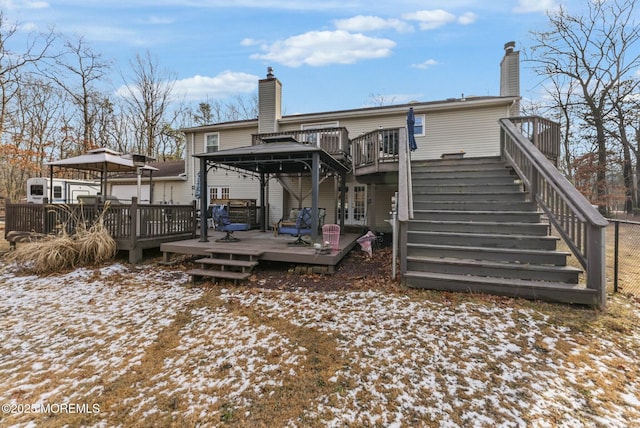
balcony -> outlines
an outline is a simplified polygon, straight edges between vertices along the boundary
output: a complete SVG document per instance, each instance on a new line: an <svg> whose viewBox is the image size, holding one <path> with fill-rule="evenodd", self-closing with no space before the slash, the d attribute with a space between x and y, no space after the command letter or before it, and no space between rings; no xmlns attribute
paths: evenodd
<svg viewBox="0 0 640 428"><path fill-rule="evenodd" d="M358 176L383 172L393 172L398 171L398 160L399 128L390 128L386 129L380 129L362 135L351 140L351 151L355 175Z"/></svg>
<svg viewBox="0 0 640 428"><path fill-rule="evenodd" d="M343 160L347 159L349 152L349 144L348 131L343 127L329 128L292 131L270 133L252 134L252 145L264 144L263 139L274 137L284 136L291 137L301 144L306 144L321 148L338 160Z"/></svg>

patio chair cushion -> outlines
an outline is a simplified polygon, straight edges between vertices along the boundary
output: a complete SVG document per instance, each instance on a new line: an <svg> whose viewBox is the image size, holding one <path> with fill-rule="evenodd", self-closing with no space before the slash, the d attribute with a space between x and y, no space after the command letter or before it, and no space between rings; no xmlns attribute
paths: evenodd
<svg viewBox="0 0 640 428"><path fill-rule="evenodd" d="M300 210L301 209L295 209L295 208L290 210L288 217L286 218L281 219L279 223L279 227L295 227L296 223Z"/></svg>
<svg viewBox="0 0 640 428"><path fill-rule="evenodd" d="M311 216L312 212L310 207L306 207L299 210L299 211L294 224L282 222L280 222L277 233L284 234L295 235L293 236L311 234L312 230L312 221ZM325 208L319 208L318 218L319 228L321 228L324 222L325 212Z"/></svg>
<svg viewBox="0 0 640 428"><path fill-rule="evenodd" d="M238 231L245 231L250 229L249 224L245 223L231 223L229 216L225 205L213 205L211 211L214 224L214 228L219 231L229 232Z"/></svg>

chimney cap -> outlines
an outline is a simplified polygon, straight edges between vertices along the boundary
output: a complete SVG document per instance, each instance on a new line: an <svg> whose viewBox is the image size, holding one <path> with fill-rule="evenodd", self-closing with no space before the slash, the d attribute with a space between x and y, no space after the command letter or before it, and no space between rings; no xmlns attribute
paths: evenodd
<svg viewBox="0 0 640 428"><path fill-rule="evenodd" d="M269 67L271 66L267 67L267 78L270 79L274 78L273 67Z"/></svg>
<svg viewBox="0 0 640 428"><path fill-rule="evenodd" d="M513 51L516 45L516 42L514 41L510 41L504 44L504 50L507 52L505 53L509 53Z"/></svg>

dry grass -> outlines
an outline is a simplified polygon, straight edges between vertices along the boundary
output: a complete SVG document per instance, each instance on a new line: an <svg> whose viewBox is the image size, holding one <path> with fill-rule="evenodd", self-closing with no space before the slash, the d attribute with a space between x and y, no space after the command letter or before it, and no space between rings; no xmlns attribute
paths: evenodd
<svg viewBox="0 0 640 428"><path fill-rule="evenodd" d="M618 285L618 292L627 293L640 298L640 225L622 223L619 230ZM606 230L606 271L607 291L612 293L614 289L615 243L614 227L611 223ZM568 265L582 269L576 258L572 255L567 260ZM568 246L560 239L557 248L561 251L565 251L570 253ZM585 283L584 275L580 275L580 282ZM552 227L552 231L555 236L559 235Z"/></svg>
<svg viewBox="0 0 640 428"><path fill-rule="evenodd" d="M15 263L25 270L40 275L58 272L88 264L98 264L113 258L117 251L117 245L105 227L104 222L104 215L108 207L106 205L95 221L88 227L86 219L75 217L74 213L68 208L69 219L77 226L71 236L67 231L67 224L60 224L58 234L44 237L34 236L32 241L18 245L15 250L8 253L6 257L8 262Z"/></svg>
<svg viewBox="0 0 640 428"><path fill-rule="evenodd" d="M606 312L586 308L489 296L409 290L370 282L335 292L317 292L312 285L285 291L257 287L257 283L238 286L203 283L191 288L180 268L118 267L83 270L44 279L1 278L2 291L15 293L15 299L0 303L0 333L8 359L0 357L0 399L25 403L39 401L99 404L100 414L9 415L1 423L36 424L40 426L155 426L312 427L335 426L470 426L521 425L556 426L625 425L620 422L640 423L640 407L630 397L640 390L640 368L636 365L640 330L637 303L620 296L611 298ZM74 293L64 293L72 284Z"/></svg>

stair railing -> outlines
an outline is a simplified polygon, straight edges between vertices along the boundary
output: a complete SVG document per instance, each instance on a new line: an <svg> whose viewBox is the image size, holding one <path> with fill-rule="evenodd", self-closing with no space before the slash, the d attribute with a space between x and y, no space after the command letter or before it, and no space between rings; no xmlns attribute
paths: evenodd
<svg viewBox="0 0 640 428"><path fill-rule="evenodd" d="M525 123L527 118L518 118L518 126L510 119L500 119L501 135L501 157L512 166L537 206L542 209L584 269L585 271L587 288L595 290L601 307L605 307L606 297L605 260L605 229L608 223L600 213L576 189L518 127Z"/></svg>
<svg viewBox="0 0 640 428"><path fill-rule="evenodd" d="M407 241L408 221L414 218L413 205L412 174L410 153L408 145L407 128L400 128L399 133L398 156L398 191L396 203L397 214L396 218L398 223L394 226L394 247L398 244L398 240L395 236L399 235L399 246L400 270L403 275L406 271L407 264L406 257ZM394 254L399 253L394 250ZM393 262L395 264L395 256Z"/></svg>

